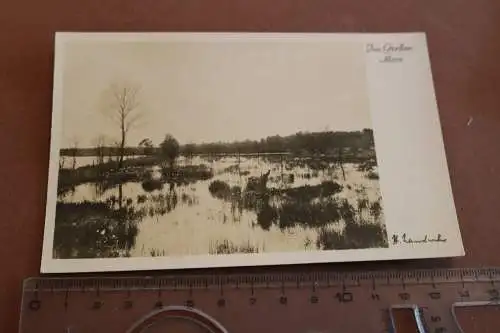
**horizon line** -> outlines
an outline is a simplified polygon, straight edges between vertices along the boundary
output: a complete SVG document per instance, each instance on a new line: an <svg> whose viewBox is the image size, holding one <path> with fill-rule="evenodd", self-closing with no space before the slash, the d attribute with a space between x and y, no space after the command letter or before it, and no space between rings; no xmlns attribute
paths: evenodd
<svg viewBox="0 0 500 333"><path fill-rule="evenodd" d="M268 138L273 137L278 137L285 138L298 135L299 134L307 134L330 133L345 133L362 132L365 130L369 130L373 131L373 128L367 127L362 127L361 129L353 130L333 130L311 131L301 131L295 132L291 134L282 135L276 134L266 136L259 139L248 139L228 141L205 141L197 143L191 142L182 143L178 141L180 146L191 145L197 145L220 144L233 144L247 142L259 142ZM97 146L87 146L85 147L79 147L76 149L95 149ZM139 148L139 145L135 145L131 146L126 144L125 148ZM73 149L75 148L70 146L68 147L61 147L58 149ZM158 148L161 142L152 146L154 148ZM103 148L111 148L114 146L107 145ZM170 134L169 132L164 135ZM174 138L176 137L172 135Z"/></svg>

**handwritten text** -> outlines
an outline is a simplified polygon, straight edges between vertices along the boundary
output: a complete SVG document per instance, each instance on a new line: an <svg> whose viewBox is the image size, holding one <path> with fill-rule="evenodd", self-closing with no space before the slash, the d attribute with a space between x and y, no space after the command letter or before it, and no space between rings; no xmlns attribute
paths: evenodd
<svg viewBox="0 0 500 333"><path fill-rule="evenodd" d="M414 238L410 237L405 233L404 232L401 236L396 234L392 234L392 241L393 245L402 244L417 244L430 243L445 242L448 240L440 234L435 235L437 236L431 237L428 235L426 235L422 238Z"/></svg>
<svg viewBox="0 0 500 333"><path fill-rule="evenodd" d="M403 62L403 58L402 53L412 51L413 47L408 45L404 43L388 43L378 44L370 43L366 45L366 53L379 53L384 55L379 61L385 63Z"/></svg>

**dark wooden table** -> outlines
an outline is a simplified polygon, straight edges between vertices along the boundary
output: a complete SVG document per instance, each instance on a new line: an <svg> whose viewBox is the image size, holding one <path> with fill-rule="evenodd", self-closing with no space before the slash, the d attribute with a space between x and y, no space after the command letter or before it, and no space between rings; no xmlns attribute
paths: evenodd
<svg viewBox="0 0 500 333"><path fill-rule="evenodd" d="M3 266L0 270L0 332L16 332L22 278L38 275L43 231L51 118L53 55L53 32L58 31L282 31L305 32L384 32L423 31L427 33L438 102L454 194L467 255L456 260L430 260L369 264L338 264L334 268L351 269L384 267L483 266L500 265L499 245L500 229L500 48L500 2L496 0L344 0L251 0L198 1L188 0L94 0L76 1L54 0L38 1L18 0L0 2L0 138L2 155L0 167L0 202L2 210L0 225L0 259Z"/></svg>

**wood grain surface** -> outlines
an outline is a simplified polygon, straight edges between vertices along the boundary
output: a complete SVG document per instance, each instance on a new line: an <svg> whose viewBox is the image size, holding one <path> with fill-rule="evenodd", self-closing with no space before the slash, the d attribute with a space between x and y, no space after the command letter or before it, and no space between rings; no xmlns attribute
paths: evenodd
<svg viewBox="0 0 500 333"><path fill-rule="evenodd" d="M94 0L76 1L52 0L38 1L19 0L0 2L0 144L2 154L0 168L0 203L1 207L0 234L0 332L16 332L22 279L38 275L43 232L51 117L53 57L53 39L55 31L238 31L309 32L392 32L423 31L427 33L441 121L455 200L467 255L462 258L450 260L429 260L380 263L336 264L333 268L344 269L451 266L500 266L499 244L500 226L500 91L500 2L496 0L320 0L248 0L200 1L188 0ZM305 269L294 265L286 270Z"/></svg>

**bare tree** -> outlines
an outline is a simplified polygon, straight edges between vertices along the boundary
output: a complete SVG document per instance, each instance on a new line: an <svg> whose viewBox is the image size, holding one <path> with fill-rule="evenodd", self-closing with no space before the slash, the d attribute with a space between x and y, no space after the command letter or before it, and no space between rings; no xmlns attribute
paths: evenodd
<svg viewBox="0 0 500 333"><path fill-rule="evenodd" d="M342 173L344 182L346 179L346 178L344 166L343 149L345 149L341 146L340 148L339 146L338 158L338 162L340 166Z"/></svg>
<svg viewBox="0 0 500 333"><path fill-rule="evenodd" d="M79 141L78 138L74 137L71 140L71 146L70 150L72 158L72 169L75 170L76 168L76 158L78 150Z"/></svg>
<svg viewBox="0 0 500 333"><path fill-rule="evenodd" d="M59 162L59 169L63 169L65 164L65 157L64 155L60 155Z"/></svg>
<svg viewBox="0 0 500 333"><path fill-rule="evenodd" d="M104 159L107 146L107 140L106 136L102 135L99 135L94 141L97 157L97 165L100 165L104 163Z"/></svg>
<svg viewBox="0 0 500 333"><path fill-rule="evenodd" d="M111 120L119 129L120 135L119 146L118 169L122 169L123 165L127 135L131 129L138 125L138 121L142 118L143 114L139 107L139 94L140 90L138 86L124 83L125 84L114 84L110 86L103 96L105 99L104 103L103 114Z"/></svg>

